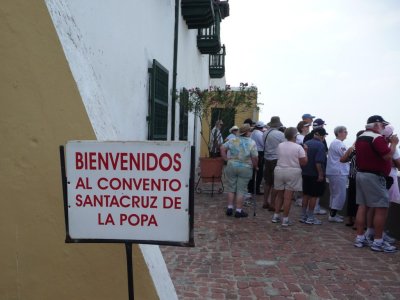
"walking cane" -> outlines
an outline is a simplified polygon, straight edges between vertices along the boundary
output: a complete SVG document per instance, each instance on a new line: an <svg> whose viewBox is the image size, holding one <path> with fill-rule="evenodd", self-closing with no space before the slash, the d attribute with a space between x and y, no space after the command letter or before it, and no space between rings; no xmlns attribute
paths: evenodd
<svg viewBox="0 0 400 300"><path fill-rule="evenodd" d="M253 215L255 218L256 214L256 185L257 173L257 169L255 168L253 168L254 175L253 190Z"/></svg>

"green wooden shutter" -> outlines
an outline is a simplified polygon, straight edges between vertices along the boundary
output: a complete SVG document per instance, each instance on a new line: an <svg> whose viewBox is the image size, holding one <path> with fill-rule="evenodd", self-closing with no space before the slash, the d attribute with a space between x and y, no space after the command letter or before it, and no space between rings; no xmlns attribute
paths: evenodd
<svg viewBox="0 0 400 300"><path fill-rule="evenodd" d="M150 77L150 90L149 121L149 140L167 140L168 118L168 70L159 63L154 59L152 68L149 69Z"/></svg>

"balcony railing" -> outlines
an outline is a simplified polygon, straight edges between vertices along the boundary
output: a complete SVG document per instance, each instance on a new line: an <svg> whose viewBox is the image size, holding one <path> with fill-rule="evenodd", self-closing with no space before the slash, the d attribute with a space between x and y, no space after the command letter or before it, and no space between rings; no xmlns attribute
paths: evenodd
<svg viewBox="0 0 400 300"><path fill-rule="evenodd" d="M224 44L221 48L220 52L216 54L211 54L209 57L209 74L211 78L222 78L225 74L225 57L226 53L225 50L225 46Z"/></svg>
<svg viewBox="0 0 400 300"><path fill-rule="evenodd" d="M216 11L214 22L212 25L206 28L199 28L197 38L197 46L199 50L203 54L216 54L220 51L221 47L220 36L220 24L221 20L219 10Z"/></svg>

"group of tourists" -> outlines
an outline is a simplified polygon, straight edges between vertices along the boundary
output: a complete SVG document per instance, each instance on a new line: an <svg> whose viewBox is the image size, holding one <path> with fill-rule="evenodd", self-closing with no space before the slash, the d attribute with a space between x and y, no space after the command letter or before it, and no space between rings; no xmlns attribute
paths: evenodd
<svg viewBox="0 0 400 300"><path fill-rule="evenodd" d="M227 198L228 202L226 215L241 218L249 216L243 209L244 197L249 193L263 196L263 208L273 212L272 223L279 223L283 226L294 225L289 215L293 199L302 205L301 223L312 225L321 225L322 221L315 215L328 213L319 206L319 198L323 196L328 181L330 194L329 205L328 222L343 223L345 218L337 213L343 209L347 199L347 218L346 226L352 226L358 232L353 246L360 248L367 246L376 251L392 253L398 250L392 244L396 241L384 232L390 201L400 202L400 196L397 179L397 171L400 167L400 155L397 147L399 140L392 126L379 115L369 116L364 130L359 131L353 145L348 149L344 143L348 133L345 126L334 127L335 138L328 147L325 138L328 134L324 127L325 121L310 114L304 114L296 127L285 127L278 116L273 116L268 124L247 119L241 127L233 126L230 130L230 135L223 141L220 130L222 121L218 120L211 134L220 139L212 144L218 145L220 155L227 163L225 170ZM263 190L260 188L264 179Z"/></svg>

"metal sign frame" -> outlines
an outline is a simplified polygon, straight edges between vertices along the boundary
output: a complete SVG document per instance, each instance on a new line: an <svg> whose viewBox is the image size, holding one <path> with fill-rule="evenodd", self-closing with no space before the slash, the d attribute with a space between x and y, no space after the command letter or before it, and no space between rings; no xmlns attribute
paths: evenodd
<svg viewBox="0 0 400 300"><path fill-rule="evenodd" d="M124 243L128 242L144 244L165 245L178 246L189 247L194 246L193 222L194 212L194 148L192 145L190 154L191 156L190 168L189 189L189 212L188 210L189 218L189 233L188 242L163 241L153 240L127 239L107 239L99 238L101 239L73 238L71 237L69 232L68 191L67 184L68 186L68 179L66 176L66 168L65 151L64 146L60 146L60 151L61 171L63 192L64 206L65 223L66 229L66 235L65 242L68 243Z"/></svg>
<svg viewBox="0 0 400 300"><path fill-rule="evenodd" d="M59 148L61 169L61 173L63 196L64 211L66 235L65 238L65 243L125 243L127 264L128 286L129 299L134 300L133 270L132 244L143 244L164 245L186 247L195 247L194 238L194 188L195 166L195 147L191 145L190 160L189 197L188 209L189 219L189 233L188 242L160 241L155 240L117 239L95 239L79 238L81 239L71 238L69 231L68 200L68 181L66 169L65 148L63 144Z"/></svg>

